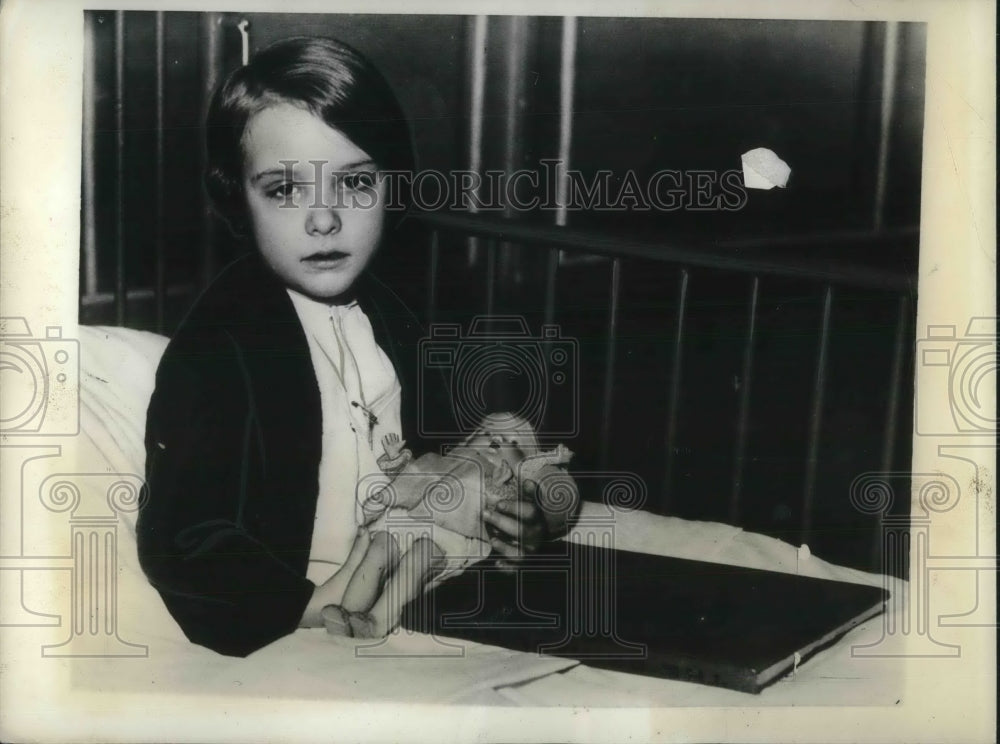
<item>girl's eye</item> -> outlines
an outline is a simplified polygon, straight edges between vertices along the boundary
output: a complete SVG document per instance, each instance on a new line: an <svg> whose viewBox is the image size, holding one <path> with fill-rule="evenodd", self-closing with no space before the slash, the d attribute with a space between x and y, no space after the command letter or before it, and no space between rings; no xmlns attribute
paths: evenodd
<svg viewBox="0 0 1000 744"><path fill-rule="evenodd" d="M293 183L283 183L267 191L267 196L272 199L286 201L298 195L299 191L298 186Z"/></svg>
<svg viewBox="0 0 1000 744"><path fill-rule="evenodd" d="M339 182L345 190L356 191L370 189L374 187L376 178L374 172L368 171L358 171L345 174L339 178Z"/></svg>

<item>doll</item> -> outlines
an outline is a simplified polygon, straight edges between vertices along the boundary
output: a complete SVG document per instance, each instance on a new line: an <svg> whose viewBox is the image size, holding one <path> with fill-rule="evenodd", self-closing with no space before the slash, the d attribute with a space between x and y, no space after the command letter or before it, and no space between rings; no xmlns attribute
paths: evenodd
<svg viewBox="0 0 1000 744"><path fill-rule="evenodd" d="M367 637L382 635L379 603L372 604L385 574L397 565L404 547L402 535L428 537L443 572L426 578L427 586L436 584L485 555L482 547L489 545L490 534L489 514L521 498L530 483L534 484L534 497L553 533L562 532L567 514L578 500L575 483L563 467L572 459L572 452L562 444L543 453L529 423L508 413L487 416L474 434L443 456L431 452L415 458L402 439L392 433L382 438L384 453L377 462L390 481L376 488L360 504L372 537L368 550L352 577L340 606L326 606L321 614L329 633ZM359 611L370 606L371 612Z"/></svg>

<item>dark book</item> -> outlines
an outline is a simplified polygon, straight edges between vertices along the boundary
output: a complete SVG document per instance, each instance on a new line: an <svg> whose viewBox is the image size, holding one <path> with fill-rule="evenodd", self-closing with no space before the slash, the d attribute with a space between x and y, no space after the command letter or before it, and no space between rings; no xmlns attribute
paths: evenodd
<svg viewBox="0 0 1000 744"><path fill-rule="evenodd" d="M404 607L403 627L416 631L535 653L571 657L594 667L718 686L756 693L863 621L884 611L889 592L881 588L727 565L658 556L557 541L530 557L514 572L502 572L491 558L478 563Z"/></svg>

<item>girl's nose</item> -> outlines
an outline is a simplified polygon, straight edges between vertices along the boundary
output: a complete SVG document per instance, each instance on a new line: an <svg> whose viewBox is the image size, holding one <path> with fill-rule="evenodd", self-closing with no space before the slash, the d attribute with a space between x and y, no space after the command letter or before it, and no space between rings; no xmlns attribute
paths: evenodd
<svg viewBox="0 0 1000 744"><path fill-rule="evenodd" d="M312 235L325 235L338 232L341 228L341 219L338 211L335 207L323 206L324 207L309 208L308 212L306 228L308 233Z"/></svg>

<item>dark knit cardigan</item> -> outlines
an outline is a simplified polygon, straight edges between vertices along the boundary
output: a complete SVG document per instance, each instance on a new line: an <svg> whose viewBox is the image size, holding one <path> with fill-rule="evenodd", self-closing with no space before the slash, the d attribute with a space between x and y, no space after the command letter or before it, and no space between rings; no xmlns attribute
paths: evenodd
<svg viewBox="0 0 1000 744"><path fill-rule="evenodd" d="M236 261L203 294L171 340L161 360L147 416L146 439L148 500L138 516L137 541L142 568L189 639L224 654L243 656L295 630L315 587L306 577L317 499L322 427L320 395L305 335L285 288L255 254ZM450 409L442 375L425 375L418 381L418 342L423 332L418 321L385 285L365 274L355 284L355 297L371 322L375 339L394 365L402 387L402 435L416 452L431 448L417 436L418 394L429 413L445 416Z"/></svg>

